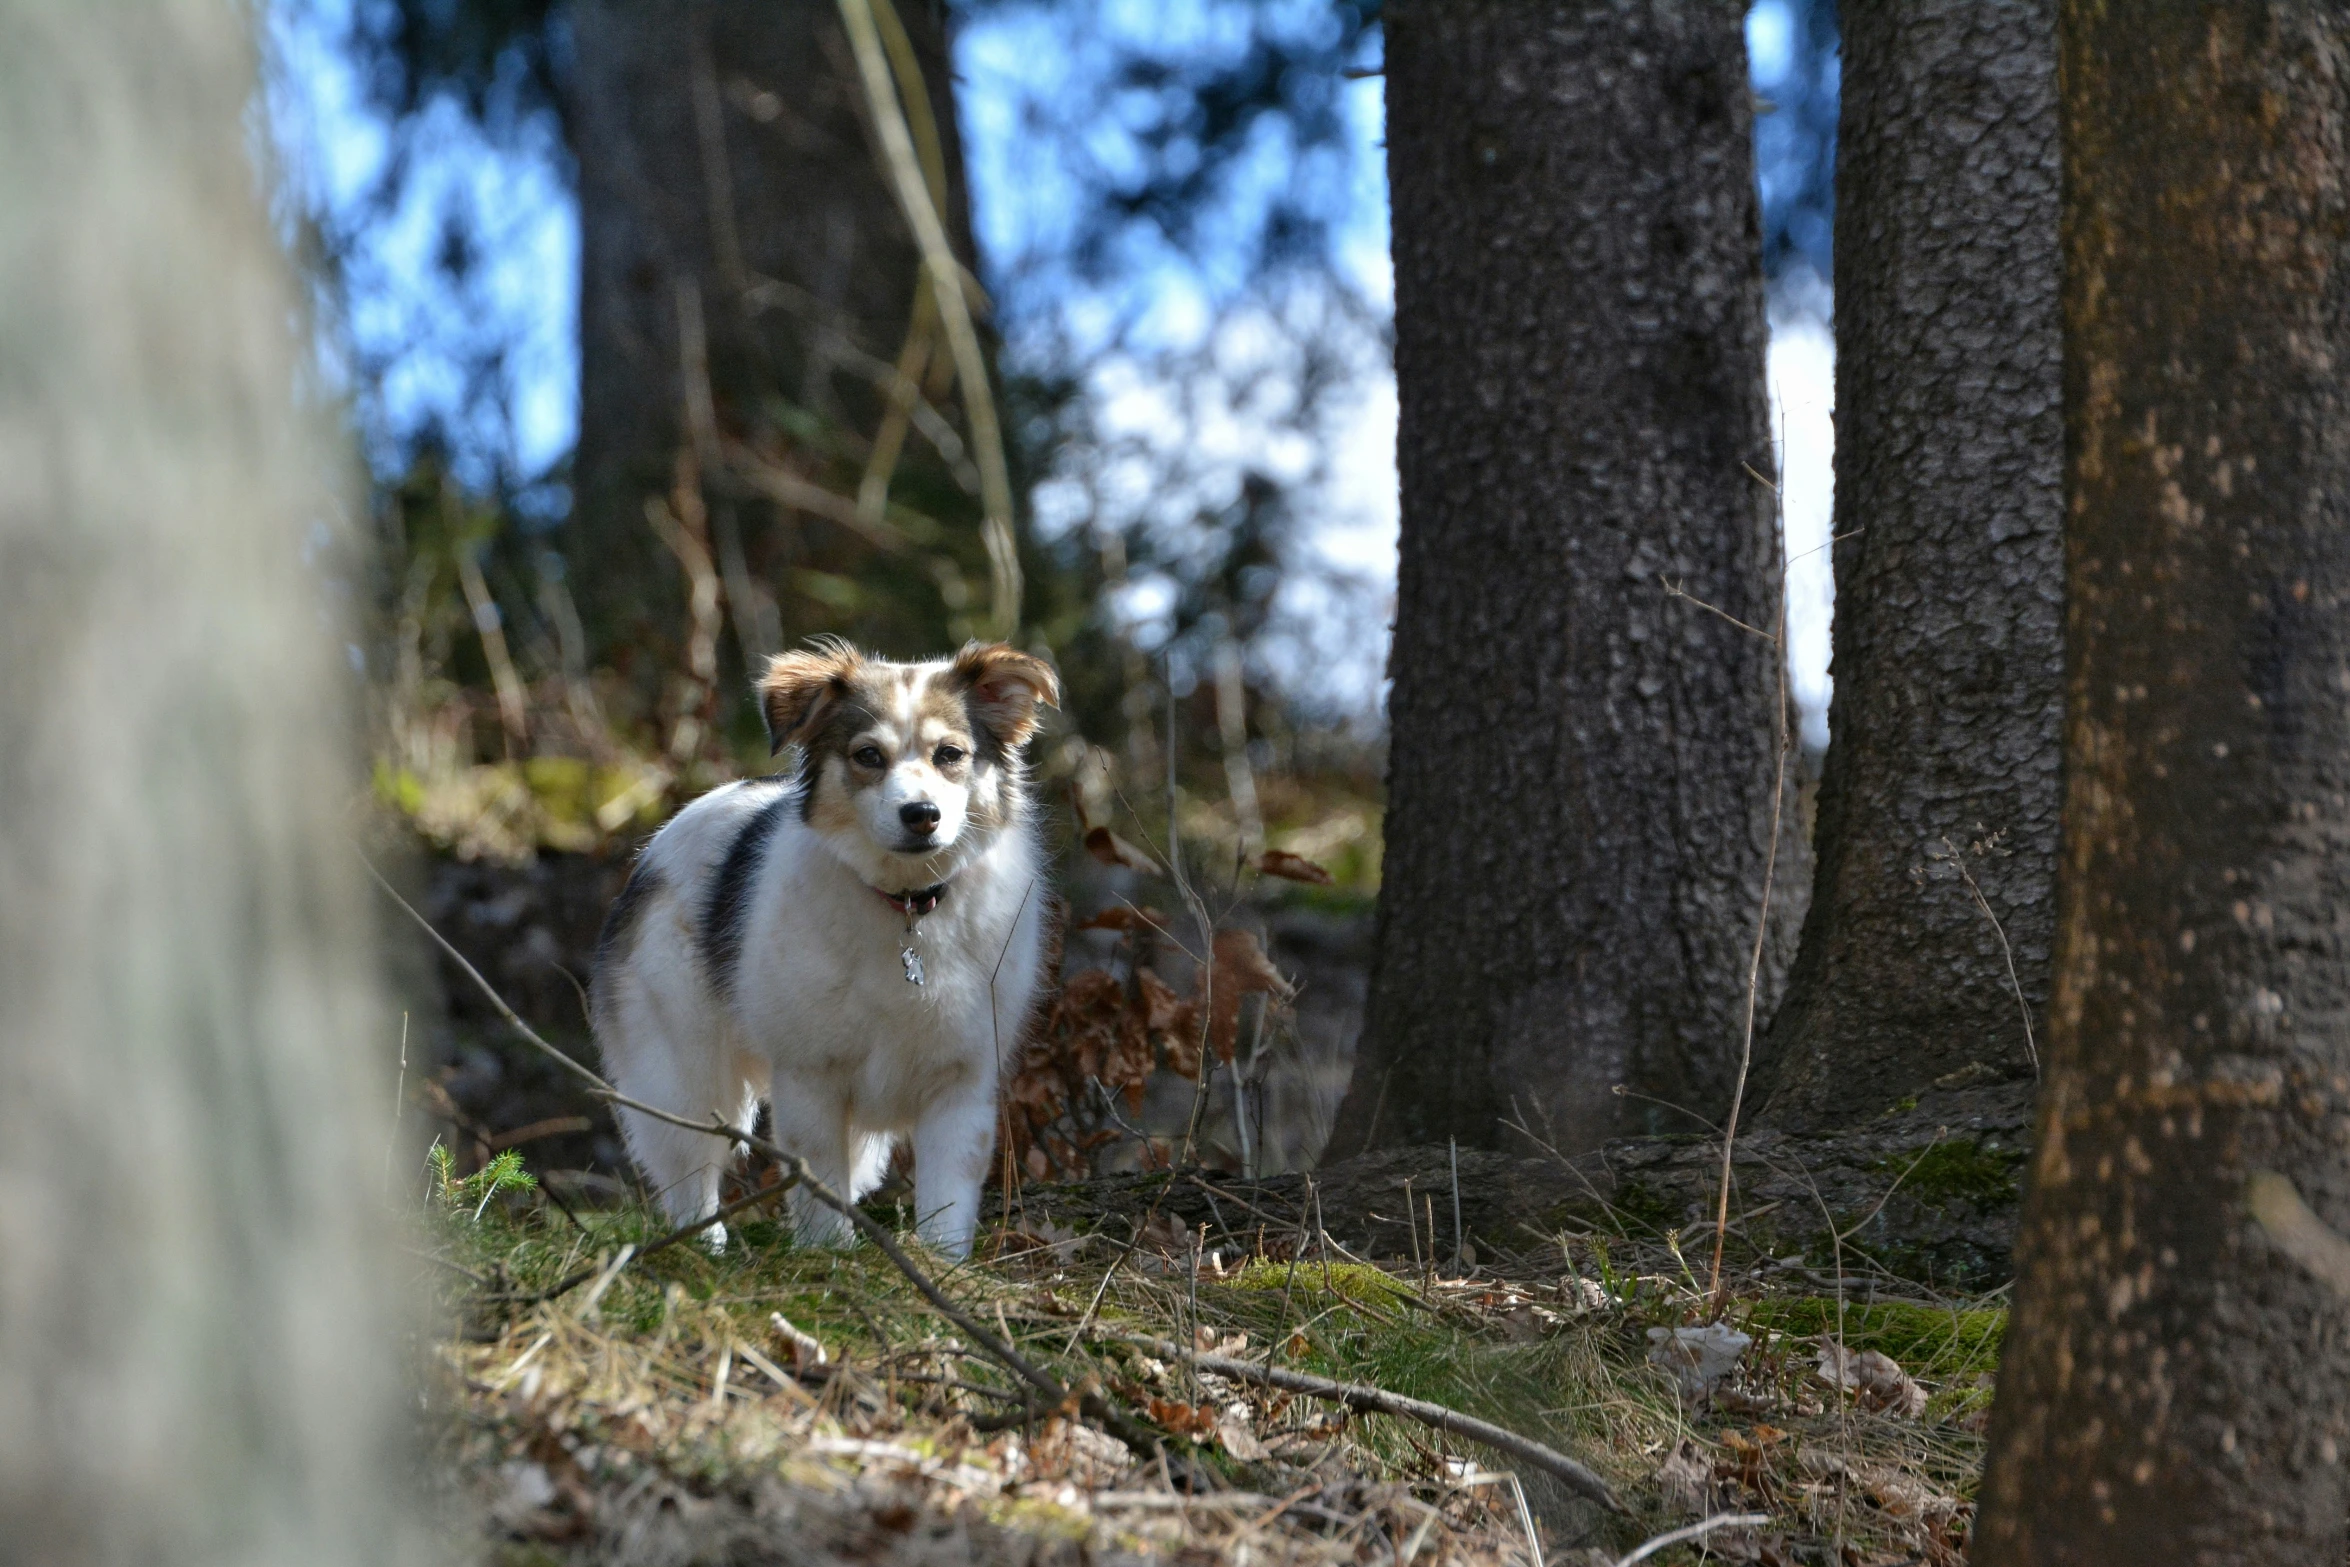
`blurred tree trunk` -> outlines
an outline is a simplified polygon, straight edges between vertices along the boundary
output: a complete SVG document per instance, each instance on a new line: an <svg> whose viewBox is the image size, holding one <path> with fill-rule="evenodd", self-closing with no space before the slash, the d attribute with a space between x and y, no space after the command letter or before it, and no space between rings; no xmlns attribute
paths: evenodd
<svg viewBox="0 0 2350 1567"><path fill-rule="evenodd" d="M2321 0L2196 7L2067 3L2062 14L2065 396L2068 460L2066 793L2049 1058L1974 1557L1979 1565L2127 1561L2334 1567L2343 1560L2350 1414L2349 1252L2350 974L2342 965L2342 912L2350 903L2350 487L2350 18Z"/></svg>
<svg viewBox="0 0 2350 1567"><path fill-rule="evenodd" d="M388 1050L361 889L340 817L356 779L346 722L353 692L320 618L334 562L315 553L346 459L294 413L296 295L259 200L250 152L254 62L241 7L0 0L0 1561L31 1564L331 1564L417 1560L390 1349L396 1330L378 1200L391 1084L354 1069Z"/></svg>
<svg viewBox="0 0 2350 1567"><path fill-rule="evenodd" d="M827 567L869 551L868 532L836 514L859 496L915 312L922 255L894 192L835 0L717 0L689 5L580 0L574 13L573 142L578 161L582 236L582 405L567 553L596 658L634 657L643 686L684 663L689 582L645 514L650 498L672 503L682 450L696 439L685 410L705 356L716 438L731 456L698 454L708 511L699 540L729 591L728 613L746 655L786 632L806 631L784 585L782 613L769 601L794 565ZM952 244L967 265L972 254L942 7L903 0L896 12L927 93L906 106ZM951 356L929 309L911 374L934 404L953 388ZM832 514L784 503L742 477L745 466L777 471L838 498ZM975 484L960 445L944 460L899 418L899 490L919 460ZM859 606L836 604L825 626L886 638L899 628L857 619ZM897 587L935 605L941 590L926 566Z"/></svg>
<svg viewBox="0 0 2350 1567"><path fill-rule="evenodd" d="M1718 1114L1732 1091L1769 850L1781 680L1774 644L1668 592L1670 585L1757 629L1777 620L1778 551L1770 492L1751 475L1771 469L1763 373L1765 332L1746 64L1737 9L1622 0L1610 5L1479 1L1396 5L1386 19L1403 517L1383 883L1366 1038L1336 1148L1436 1138L1500 1147L1513 1120L1570 1153L1636 1127L1693 1127L1665 1106ZM1808 879L1804 843L1781 834L1761 1002L1771 1002Z"/></svg>
<svg viewBox="0 0 2350 1567"><path fill-rule="evenodd" d="M2062 667L2061 417L2058 319L2055 0L1856 0L1843 6L1843 77L1835 235L1837 369L1835 695L1815 833L1816 875L1807 921L1766 1053L1776 1078L1767 1114L1797 1124L1863 1119L1953 1073L2027 1079L2035 1073L2018 988L2036 1026L2045 1005L2057 843Z"/></svg>

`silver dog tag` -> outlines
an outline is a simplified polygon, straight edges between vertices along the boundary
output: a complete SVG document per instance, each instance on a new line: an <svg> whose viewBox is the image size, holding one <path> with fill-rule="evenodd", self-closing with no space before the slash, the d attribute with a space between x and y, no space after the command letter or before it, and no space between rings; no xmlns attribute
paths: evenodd
<svg viewBox="0 0 2350 1567"><path fill-rule="evenodd" d="M921 955L916 946L917 934L917 921L909 916L901 947L901 961L906 982L920 987L925 984L925 973Z"/></svg>

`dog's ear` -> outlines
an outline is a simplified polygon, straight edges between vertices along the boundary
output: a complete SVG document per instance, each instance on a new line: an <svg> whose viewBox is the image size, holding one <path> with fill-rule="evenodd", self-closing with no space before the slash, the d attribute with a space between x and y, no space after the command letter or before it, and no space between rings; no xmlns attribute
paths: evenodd
<svg viewBox="0 0 2350 1567"><path fill-rule="evenodd" d="M847 695L861 662L860 654L844 643L805 650L797 650L772 656L759 685L761 705L773 755L788 743L803 741L817 729L836 704Z"/></svg>
<svg viewBox="0 0 2350 1567"><path fill-rule="evenodd" d="M1058 706L1060 695L1059 678L1047 662L1002 643L982 644L975 642L966 645L954 660L952 673L966 689L974 718L998 747L1007 752L1015 751L1036 731L1036 705Z"/></svg>

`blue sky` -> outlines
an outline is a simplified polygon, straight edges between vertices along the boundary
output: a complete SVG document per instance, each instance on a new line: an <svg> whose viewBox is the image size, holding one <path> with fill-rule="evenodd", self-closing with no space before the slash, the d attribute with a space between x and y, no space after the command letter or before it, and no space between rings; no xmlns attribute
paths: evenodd
<svg viewBox="0 0 2350 1567"><path fill-rule="evenodd" d="M1238 48L1233 12L1216 4L1105 0L1081 36L1043 2L992 6L958 40L959 99L977 231L991 276L1009 293L1003 318L1013 354L1076 348L1102 428L1136 444L1169 429L1209 459L1201 483L1236 482L1245 464L1318 475L1303 552L1285 592L1294 622L1291 679L1307 668L1349 708L1376 704L1384 658L1384 613L1364 613L1392 595L1396 523L1393 378L1382 354L1368 353L1304 451L1266 448L1267 409L1218 405L1208 383L1170 384L1153 355L1205 350L1221 359L1273 353L1279 334L1232 321L1226 307L1241 283L1213 241L1180 255L1139 229L1124 240L1108 279L1079 278L1063 264L1081 185L1019 121L1025 99L1075 90L1125 43L1209 51ZM459 477L476 484L542 475L568 451L577 428L578 221L551 126L498 146L449 103L426 111L400 207L363 225L355 217L395 149L340 46L352 0L278 0L268 13L275 64L267 106L288 189L304 207L355 228L344 314L329 333L328 373L353 400L359 431L379 472L398 468L401 439L433 416L454 427ZM1832 387L1824 287L1804 267L1826 263L1825 213L1800 205L1833 120L1834 62L1814 59L1793 0L1760 0L1745 27L1755 90L1779 106L1757 123L1759 183L1789 255L1775 294L1772 379L1785 435L1794 683L1815 741L1825 741L1827 595L1825 491ZM1392 309L1380 81L1366 77L1340 89L1346 140L1309 183L1332 214L1328 278L1381 320ZM1125 507L1197 514L1202 495L1119 494L1115 464L1079 495L1066 479L1035 497L1041 523ZM1235 245L1264 191L1291 181L1296 151L1267 116L1228 187ZM460 289L434 264L452 211L465 214L481 248ZM1083 151L1113 169L1130 151L1116 106ZM499 350L492 396L464 381L481 348ZM1154 604L1146 582L1128 607L1147 641ZM1311 26L1316 0L1265 0ZM1256 394L1278 396L1282 367L1268 360Z"/></svg>

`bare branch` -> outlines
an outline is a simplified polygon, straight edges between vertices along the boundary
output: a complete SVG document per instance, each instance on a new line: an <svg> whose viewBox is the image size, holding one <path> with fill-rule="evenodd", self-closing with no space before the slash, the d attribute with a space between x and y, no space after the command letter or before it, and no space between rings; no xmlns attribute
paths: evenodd
<svg viewBox="0 0 2350 1567"><path fill-rule="evenodd" d="M1684 600L1767 642L1777 645L1779 638L1745 622L1709 603L1690 594L1676 581L1659 577L1660 584L1667 596Z"/></svg>
<svg viewBox="0 0 2350 1567"><path fill-rule="evenodd" d="M1673 1545L1701 1537L1721 1528L1759 1526L1771 1522L1768 1514L1755 1513L1751 1514L1719 1514L1654 1537L1615 1562L1613 1567L1630 1567Z"/></svg>
<svg viewBox="0 0 2350 1567"><path fill-rule="evenodd" d="M1625 1506L1603 1478L1580 1462L1539 1442L1439 1404L1395 1394L1368 1384L1343 1382L1303 1372L1225 1356L1190 1352L1172 1342L1144 1334L1101 1334L1143 1349L1160 1359L1183 1362L1210 1374L1338 1402L1360 1411L1411 1419L1500 1451L1542 1470L1584 1497L1621 1516Z"/></svg>

